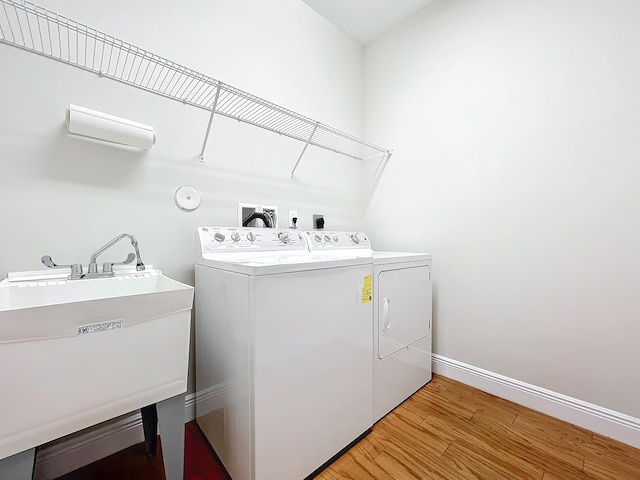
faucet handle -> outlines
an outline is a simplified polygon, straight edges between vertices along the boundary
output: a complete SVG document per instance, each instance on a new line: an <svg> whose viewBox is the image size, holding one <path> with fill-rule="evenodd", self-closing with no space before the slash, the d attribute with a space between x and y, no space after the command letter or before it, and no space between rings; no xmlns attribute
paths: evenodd
<svg viewBox="0 0 640 480"><path fill-rule="evenodd" d="M115 262L104 262L103 265L103 273L112 273L113 271L113 265L124 265L132 263L133 261L136 257L134 253L129 253L127 257L124 261L119 263Z"/></svg>
<svg viewBox="0 0 640 480"><path fill-rule="evenodd" d="M62 265L55 264L52 259L50 255L45 255L40 258L42 263L49 268L71 268L71 273L70 278L74 279L79 277L83 274L83 269L81 264Z"/></svg>
<svg viewBox="0 0 640 480"><path fill-rule="evenodd" d="M48 255L45 255L41 257L41 262L46 266L49 268L57 268L70 267L70 265L58 265L53 262L52 258Z"/></svg>

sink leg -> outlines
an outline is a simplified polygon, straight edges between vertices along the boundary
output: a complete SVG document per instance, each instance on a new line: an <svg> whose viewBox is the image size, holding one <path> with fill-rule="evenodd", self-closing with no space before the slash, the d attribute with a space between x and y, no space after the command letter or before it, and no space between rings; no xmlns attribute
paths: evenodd
<svg viewBox="0 0 640 480"><path fill-rule="evenodd" d="M185 395L181 394L157 403L157 408L162 446L166 480L183 480L184 470L184 449L185 427Z"/></svg>
<svg viewBox="0 0 640 480"><path fill-rule="evenodd" d="M156 407L156 403L148 406L141 408L141 412L145 442L146 454L147 458L155 458L157 451L157 438L158 416Z"/></svg>
<svg viewBox="0 0 640 480"><path fill-rule="evenodd" d="M0 479L23 480L32 480L35 461L35 448L33 448L0 460Z"/></svg>

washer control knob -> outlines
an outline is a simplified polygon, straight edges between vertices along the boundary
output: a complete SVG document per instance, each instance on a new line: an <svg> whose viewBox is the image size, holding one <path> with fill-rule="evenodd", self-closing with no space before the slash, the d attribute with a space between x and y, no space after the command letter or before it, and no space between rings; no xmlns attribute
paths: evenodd
<svg viewBox="0 0 640 480"><path fill-rule="evenodd" d="M216 232L214 235L215 240L219 242L223 242L225 239L225 235L219 232Z"/></svg>
<svg viewBox="0 0 640 480"><path fill-rule="evenodd" d="M320 235L316 234L315 236L314 234L314 239L316 242L320 242L322 241L322 237Z"/></svg>
<svg viewBox="0 0 640 480"><path fill-rule="evenodd" d="M231 234L231 238L233 242L239 242L241 237L240 238L240 234L238 232L234 232Z"/></svg>
<svg viewBox="0 0 640 480"><path fill-rule="evenodd" d="M290 240L289 235L287 232L281 232L277 234L280 241L286 244L287 242L288 244Z"/></svg>
<svg viewBox="0 0 640 480"><path fill-rule="evenodd" d="M333 237L333 241L337 243L339 240L339 239L338 235L334 235Z"/></svg>
<svg viewBox="0 0 640 480"><path fill-rule="evenodd" d="M328 235L324 235L324 239L325 241L330 243L331 241L331 237Z"/></svg>
<svg viewBox="0 0 640 480"><path fill-rule="evenodd" d="M249 232L247 235L247 239L251 242L254 242L256 238L256 236L253 232Z"/></svg>
<svg viewBox="0 0 640 480"><path fill-rule="evenodd" d="M351 235L351 241L352 239L353 243L358 244L360 243L360 240L356 233Z"/></svg>

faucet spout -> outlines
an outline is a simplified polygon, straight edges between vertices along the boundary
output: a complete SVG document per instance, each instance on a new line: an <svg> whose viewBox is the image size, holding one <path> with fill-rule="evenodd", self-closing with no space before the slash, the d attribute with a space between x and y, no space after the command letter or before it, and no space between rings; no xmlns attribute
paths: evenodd
<svg viewBox="0 0 640 480"><path fill-rule="evenodd" d="M134 248L136 257L136 270L139 271L145 270L145 267L141 259L141 258L138 246L138 242L135 237L126 233L122 233L124 234L119 235L100 248L95 252L91 256L89 264L89 273L97 273L97 257L109 248L115 244L122 239L128 238Z"/></svg>

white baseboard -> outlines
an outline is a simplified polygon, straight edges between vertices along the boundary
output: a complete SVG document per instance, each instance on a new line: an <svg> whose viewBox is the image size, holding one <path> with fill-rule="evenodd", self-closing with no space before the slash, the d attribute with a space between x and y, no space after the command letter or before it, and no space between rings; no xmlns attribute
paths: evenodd
<svg viewBox="0 0 640 480"><path fill-rule="evenodd" d="M140 413L133 413L122 418L117 421L79 435L73 435L62 441L38 449L35 463L34 480L52 480L130 446L144 441L141 418Z"/></svg>
<svg viewBox="0 0 640 480"><path fill-rule="evenodd" d="M486 392L546 414L605 436L625 443L640 449L640 419L548 390L507 377L433 353L432 364L434 373L440 374Z"/></svg>
<svg viewBox="0 0 640 480"><path fill-rule="evenodd" d="M109 422L83 433L70 436L66 439L38 449L35 463L34 480L52 480L136 444L144 441L144 437L140 412L134 412L113 422ZM188 394L185 398L185 423L195 419L196 394Z"/></svg>

